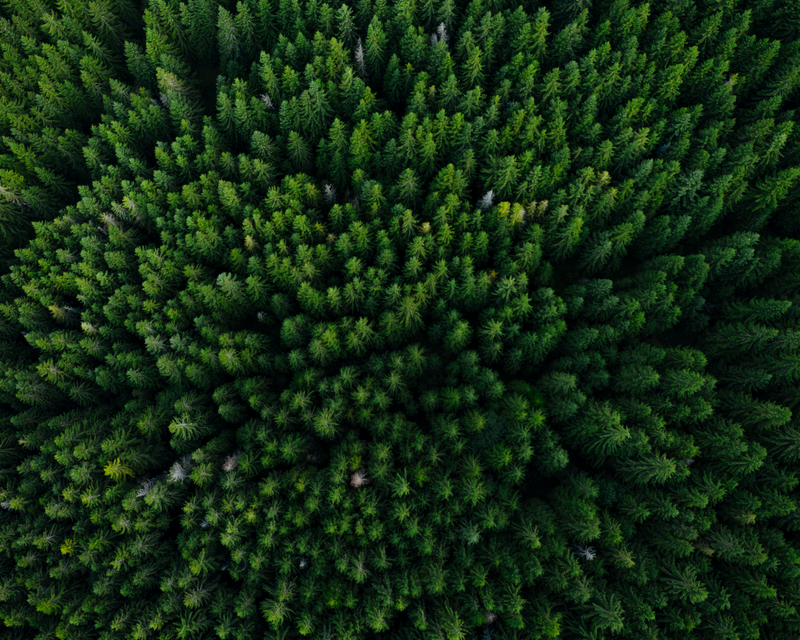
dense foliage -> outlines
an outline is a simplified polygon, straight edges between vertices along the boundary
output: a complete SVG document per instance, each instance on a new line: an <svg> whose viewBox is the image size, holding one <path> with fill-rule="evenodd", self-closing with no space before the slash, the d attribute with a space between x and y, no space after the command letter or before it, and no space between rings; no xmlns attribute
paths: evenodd
<svg viewBox="0 0 800 640"><path fill-rule="evenodd" d="M800 214L800 4L795 0L557 0L357 0L5 0L0 11L0 273L0 616L8 639L396 638L796 640L800 635Z"/></svg>

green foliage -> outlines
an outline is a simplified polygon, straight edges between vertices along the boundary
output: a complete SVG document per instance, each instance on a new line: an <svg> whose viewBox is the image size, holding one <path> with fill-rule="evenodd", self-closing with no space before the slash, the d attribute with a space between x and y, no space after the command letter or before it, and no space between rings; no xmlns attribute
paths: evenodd
<svg viewBox="0 0 800 640"><path fill-rule="evenodd" d="M484 0L320 2L316 0L147 0L39 2L8 1L0 13L3 48L0 143L0 616L11 637L32 638L402 638L798 638L798 569L800 314L799 164L800 8L796 2L675 2L560 0L545 6Z"/></svg>

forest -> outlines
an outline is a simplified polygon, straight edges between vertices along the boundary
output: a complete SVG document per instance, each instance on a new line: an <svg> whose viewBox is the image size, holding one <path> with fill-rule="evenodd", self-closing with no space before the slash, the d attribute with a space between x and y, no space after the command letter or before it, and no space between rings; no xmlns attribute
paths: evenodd
<svg viewBox="0 0 800 640"><path fill-rule="evenodd" d="M6 640L798 640L800 624L800 0L0 0L0 637Z"/></svg>

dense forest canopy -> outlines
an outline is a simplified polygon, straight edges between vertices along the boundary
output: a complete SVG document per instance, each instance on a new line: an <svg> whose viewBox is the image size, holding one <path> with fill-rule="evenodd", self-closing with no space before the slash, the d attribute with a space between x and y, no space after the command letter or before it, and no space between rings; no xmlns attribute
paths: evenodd
<svg viewBox="0 0 800 640"><path fill-rule="evenodd" d="M796 0L521 0L2 0L0 19L0 607L4 640L126 639L533 640L796 640L800 635L800 154L800 2Z"/></svg>

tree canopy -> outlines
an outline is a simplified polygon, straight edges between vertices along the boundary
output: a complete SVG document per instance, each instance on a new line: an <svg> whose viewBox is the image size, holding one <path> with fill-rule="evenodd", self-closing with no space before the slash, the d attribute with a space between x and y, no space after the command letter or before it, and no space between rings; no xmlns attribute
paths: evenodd
<svg viewBox="0 0 800 640"><path fill-rule="evenodd" d="M0 8L0 613L8 639L67 640L335 639L794 640L800 636L800 219L800 4L793 0L552 0L357 0L5 0Z"/></svg>

